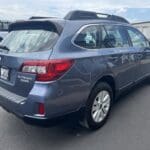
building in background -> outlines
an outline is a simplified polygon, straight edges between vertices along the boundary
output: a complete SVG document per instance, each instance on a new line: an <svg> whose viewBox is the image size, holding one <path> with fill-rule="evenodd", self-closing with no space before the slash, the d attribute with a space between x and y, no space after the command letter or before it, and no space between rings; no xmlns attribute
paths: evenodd
<svg viewBox="0 0 150 150"><path fill-rule="evenodd" d="M140 30L150 41L150 20L149 22L145 22L133 23L133 26Z"/></svg>

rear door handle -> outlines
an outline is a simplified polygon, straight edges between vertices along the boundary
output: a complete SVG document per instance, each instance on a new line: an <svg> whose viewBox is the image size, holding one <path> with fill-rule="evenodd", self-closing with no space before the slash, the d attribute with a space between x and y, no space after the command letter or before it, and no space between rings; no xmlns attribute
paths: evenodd
<svg viewBox="0 0 150 150"><path fill-rule="evenodd" d="M118 57L113 56L115 57L111 56L113 57L108 57L109 60L115 62L119 61L118 60Z"/></svg>
<svg viewBox="0 0 150 150"><path fill-rule="evenodd" d="M143 57L143 54L137 54L137 58L140 59L144 58Z"/></svg>

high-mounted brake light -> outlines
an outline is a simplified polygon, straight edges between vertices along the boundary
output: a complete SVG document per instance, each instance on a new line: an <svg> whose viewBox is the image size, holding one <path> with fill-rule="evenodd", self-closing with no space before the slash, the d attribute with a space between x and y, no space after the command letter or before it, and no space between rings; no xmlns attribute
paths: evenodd
<svg viewBox="0 0 150 150"><path fill-rule="evenodd" d="M46 81L50 81L55 80L62 76L65 72L69 70L73 64L74 61L72 60L42 60L38 61L27 61L23 63L21 70L22 72L35 74L37 75L36 78L37 81L41 81L45 82Z"/></svg>

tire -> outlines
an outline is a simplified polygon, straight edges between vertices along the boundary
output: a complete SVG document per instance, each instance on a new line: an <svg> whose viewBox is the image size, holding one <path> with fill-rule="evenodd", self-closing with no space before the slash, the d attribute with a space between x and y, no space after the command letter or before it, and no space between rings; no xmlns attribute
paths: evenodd
<svg viewBox="0 0 150 150"><path fill-rule="evenodd" d="M97 84L95 88L93 89L89 98L87 101L86 106L84 112L83 119L82 117L81 125L91 130L96 130L102 127L107 121L109 117L111 110L113 102L113 91L109 84L108 84L104 82L99 82L101 83ZM95 111L96 109L97 111L97 112ZM103 99L102 97L103 94ZM106 99L107 96L107 100ZM105 99L106 101L104 101ZM105 102L102 102L103 101ZM96 114L98 115L95 115Z"/></svg>

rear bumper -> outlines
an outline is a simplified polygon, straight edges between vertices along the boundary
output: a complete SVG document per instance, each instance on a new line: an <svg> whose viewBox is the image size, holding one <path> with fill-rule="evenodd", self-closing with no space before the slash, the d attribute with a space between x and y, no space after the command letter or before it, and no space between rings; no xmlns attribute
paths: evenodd
<svg viewBox="0 0 150 150"><path fill-rule="evenodd" d="M24 104L23 100L21 103L17 103L10 101L7 100L3 98L3 101L0 97L0 106L9 113L11 113L15 115L17 117L21 119L26 123L33 125L44 126L42 125L46 126L44 125L50 125L54 123L52 122L54 119L58 119L60 117L54 117L48 118L45 116L36 115L32 114L29 115L29 112L27 116L26 112L25 114L23 110L25 109L25 106L22 104Z"/></svg>
<svg viewBox="0 0 150 150"><path fill-rule="evenodd" d="M47 118L48 114L42 115L38 115L35 111L36 106L37 102L30 101L32 102L30 104L28 103L29 99L21 100L17 102L6 98L5 96L5 98L1 96L0 97L0 106L9 113L11 113L23 120L27 122L34 122L41 123L39 122L43 123L53 118L52 116L49 116L49 118Z"/></svg>
<svg viewBox="0 0 150 150"><path fill-rule="evenodd" d="M9 105L11 106L9 108L7 104L5 105L1 100L0 106L1 104L1 107L9 113L11 113L15 115L17 117L21 119L26 123L31 125L43 127L47 127L54 126L58 124L62 123L62 121L66 120L67 118L67 120L71 118L72 120L74 117L75 121L77 117L76 114L77 114L76 112L72 112L64 114L58 115L60 116L48 118L44 116L28 115L24 115L21 111L17 111L20 110L17 108L22 107L18 104ZM74 116L75 114L75 118ZM15 109L12 109L13 108Z"/></svg>
<svg viewBox="0 0 150 150"><path fill-rule="evenodd" d="M69 88L61 88L60 84L57 84L57 82L52 82L54 83L49 83L45 84L37 83L34 85L28 96L29 97L23 97L15 94L0 87L0 104L3 108L9 112L14 114L20 118L24 119L25 120L32 120L40 122L44 122L51 119L60 117L70 113L78 111L83 105L84 101L83 102L83 97L85 97L85 95L79 88L79 91L73 90L68 87ZM45 108L45 115L39 115L37 112L39 103L40 103L44 104Z"/></svg>
<svg viewBox="0 0 150 150"><path fill-rule="evenodd" d="M22 110L23 110L21 107L25 108L21 105L23 104L17 104L13 102L9 101L9 102L5 100L5 104L0 98L0 106L9 113L11 113L15 115L17 117L21 119L27 123L33 125L38 125L43 126L44 124L44 126L48 124L50 121L51 120L47 118L43 116L28 115L24 114Z"/></svg>

